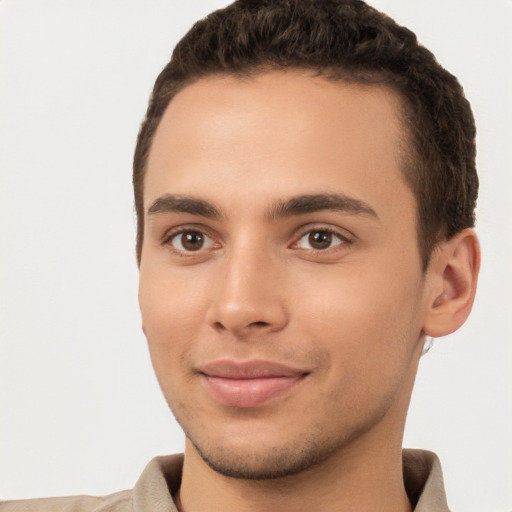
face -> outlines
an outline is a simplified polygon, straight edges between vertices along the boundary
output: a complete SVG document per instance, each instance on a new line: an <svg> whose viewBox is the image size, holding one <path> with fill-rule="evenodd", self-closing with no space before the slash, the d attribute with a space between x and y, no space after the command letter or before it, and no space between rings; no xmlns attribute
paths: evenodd
<svg viewBox="0 0 512 512"><path fill-rule="evenodd" d="M140 308L154 368L165 397L193 447L211 467L224 474L249 478L262 478L295 473L343 452L363 437L379 430L388 415L405 413L411 370L416 365L425 307L425 277L422 272L416 230L416 203L400 172L403 131L399 118L397 97L384 87L337 83L296 71L265 73L249 79L210 76L187 87L172 100L155 135L149 158L144 190L145 230L140 269Z"/></svg>

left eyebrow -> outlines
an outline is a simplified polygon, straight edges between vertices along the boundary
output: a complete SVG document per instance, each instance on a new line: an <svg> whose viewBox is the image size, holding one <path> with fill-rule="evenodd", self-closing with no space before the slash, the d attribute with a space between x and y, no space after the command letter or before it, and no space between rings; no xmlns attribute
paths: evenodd
<svg viewBox="0 0 512 512"><path fill-rule="evenodd" d="M279 201L272 205L268 213L269 219L274 220L280 218L294 215L311 213L324 210L332 210L354 214L371 216L377 219L379 218L375 210L367 203L361 200L348 196L340 194L314 194L312 195L302 195L291 198L285 201Z"/></svg>

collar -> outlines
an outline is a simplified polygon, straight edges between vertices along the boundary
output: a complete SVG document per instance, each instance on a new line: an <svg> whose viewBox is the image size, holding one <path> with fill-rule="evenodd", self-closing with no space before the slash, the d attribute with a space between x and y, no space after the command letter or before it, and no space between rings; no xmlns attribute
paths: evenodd
<svg viewBox="0 0 512 512"><path fill-rule="evenodd" d="M441 466L438 457L432 452L424 450L404 449L402 453L403 463L404 484L410 500L414 507L414 512L449 512L444 487ZM183 454L178 455L162 456L156 457L149 462L133 489L132 499L134 512L178 512L171 496L180 488L183 463Z"/></svg>

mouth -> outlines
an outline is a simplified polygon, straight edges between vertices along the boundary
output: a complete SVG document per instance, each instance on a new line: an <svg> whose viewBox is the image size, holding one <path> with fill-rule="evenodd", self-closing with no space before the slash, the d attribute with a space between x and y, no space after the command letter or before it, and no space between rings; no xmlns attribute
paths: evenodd
<svg viewBox="0 0 512 512"><path fill-rule="evenodd" d="M265 361L250 361L240 362L229 360L221 360L206 365L200 369L202 380L207 391L214 400L229 407L247 408L261 406L275 398L290 392L309 375L307 371L296 369L277 363Z"/></svg>

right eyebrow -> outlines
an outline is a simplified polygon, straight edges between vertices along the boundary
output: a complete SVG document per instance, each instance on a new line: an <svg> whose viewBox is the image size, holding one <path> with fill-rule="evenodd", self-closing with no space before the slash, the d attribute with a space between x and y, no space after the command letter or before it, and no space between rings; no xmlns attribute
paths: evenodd
<svg viewBox="0 0 512 512"><path fill-rule="evenodd" d="M211 218L220 218L221 216L220 212L210 203L204 200L195 197L167 194L156 199L151 205L148 210L148 215L152 215L168 213L179 212Z"/></svg>

